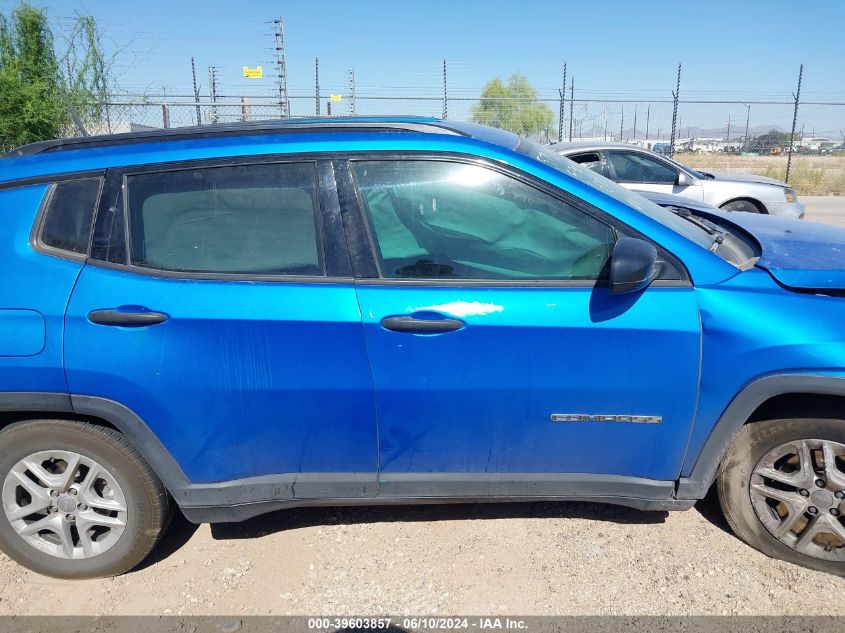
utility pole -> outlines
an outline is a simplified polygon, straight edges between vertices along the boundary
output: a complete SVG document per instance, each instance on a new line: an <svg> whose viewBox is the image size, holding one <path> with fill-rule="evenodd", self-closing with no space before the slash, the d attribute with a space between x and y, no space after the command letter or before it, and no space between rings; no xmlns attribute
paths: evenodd
<svg viewBox="0 0 845 633"><path fill-rule="evenodd" d="M443 59L442 66L443 92L443 98L442 119L445 120L448 118L448 103L447 80L447 63L446 59Z"/></svg>
<svg viewBox="0 0 845 633"><path fill-rule="evenodd" d="M730 113L728 117L727 128L727 137L726 139L727 143L730 143L730 134L731 122Z"/></svg>
<svg viewBox="0 0 845 633"><path fill-rule="evenodd" d="M272 21L275 27L274 33L276 53L278 96L280 115L281 118L290 118L290 107L287 88L287 78L285 54L284 29L283 20L279 17Z"/></svg>
<svg viewBox="0 0 845 633"><path fill-rule="evenodd" d="M795 133L800 96L801 85L803 74L803 63L800 66L796 93L793 93L794 101L794 110L791 134L790 139L785 180L788 184L790 173L794 142Z"/></svg>
<svg viewBox="0 0 845 633"><path fill-rule="evenodd" d="M209 76L209 85L211 105L210 119L211 123L217 123L217 111L216 107L217 95L217 70L215 66L209 66L208 70Z"/></svg>
<svg viewBox="0 0 845 633"><path fill-rule="evenodd" d="M559 112L558 141L559 143L563 141L563 129L564 123L565 101L566 83L567 65L565 61L563 69L563 76L562 87L558 94L560 95Z"/></svg>
<svg viewBox="0 0 845 633"><path fill-rule="evenodd" d="M355 86L355 73L354 68L349 68L347 74L347 78L349 93L349 115L356 116L357 112L355 99L356 95Z"/></svg>
<svg viewBox="0 0 845 633"><path fill-rule="evenodd" d="M315 57L315 116L319 117L321 113L320 91L319 72L319 59Z"/></svg>
<svg viewBox="0 0 845 633"><path fill-rule="evenodd" d="M672 126L669 153L670 157L674 155L675 151L676 125L680 87L680 83L682 66L679 62L676 85L676 90L672 92L673 98L673 107Z"/></svg>
<svg viewBox="0 0 845 633"><path fill-rule="evenodd" d="M570 108L569 131L569 141L572 142L573 128L574 100L574 77L571 78L570 97Z"/></svg>
<svg viewBox="0 0 845 633"><path fill-rule="evenodd" d="M200 99L199 92L196 75L196 70L194 57L192 57L191 61L193 84L193 88L195 101L196 113L196 125L200 125L202 123L201 116Z"/></svg>
<svg viewBox="0 0 845 633"><path fill-rule="evenodd" d="M635 112L634 116L633 133L633 139L636 140L637 126L637 124L638 104L635 103Z"/></svg>
<svg viewBox="0 0 845 633"><path fill-rule="evenodd" d="M751 104L746 104L747 111L747 115L746 119L744 149L748 150L747 149L749 144L749 128L750 114Z"/></svg>
<svg viewBox="0 0 845 633"><path fill-rule="evenodd" d="M649 136L650 113L650 104L649 102L647 109L647 119L646 124L645 139L648 140Z"/></svg>
<svg viewBox="0 0 845 633"><path fill-rule="evenodd" d="M621 106L620 130L620 142L624 142L624 131L623 133L624 125L624 102Z"/></svg>

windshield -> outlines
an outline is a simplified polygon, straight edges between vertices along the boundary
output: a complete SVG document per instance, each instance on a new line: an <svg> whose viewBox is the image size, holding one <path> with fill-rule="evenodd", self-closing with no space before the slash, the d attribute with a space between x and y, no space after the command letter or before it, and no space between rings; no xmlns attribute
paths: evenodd
<svg viewBox="0 0 845 633"><path fill-rule="evenodd" d="M516 151L550 166L565 174L586 184L638 211L678 233L702 247L711 250L714 243L714 236L696 223L690 222L674 213L621 186L583 166L568 159L547 148L523 139L517 147Z"/></svg>

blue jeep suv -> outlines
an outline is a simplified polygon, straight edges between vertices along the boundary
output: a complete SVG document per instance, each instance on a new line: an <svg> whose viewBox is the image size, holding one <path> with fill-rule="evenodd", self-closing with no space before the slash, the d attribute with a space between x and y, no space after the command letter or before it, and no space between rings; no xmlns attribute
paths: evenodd
<svg viewBox="0 0 845 633"><path fill-rule="evenodd" d="M13 559L42 574L75 578L118 574L134 567L153 549L176 505L191 522L238 521L275 509L302 506L492 500L589 500L659 510L688 509L716 483L727 520L738 536L768 555L841 575L845 567L845 231L797 221L714 211L674 213L516 135L481 126L413 118L353 118L225 125L40 142L0 158L0 245L5 273L0 281L0 418L1 548Z"/></svg>

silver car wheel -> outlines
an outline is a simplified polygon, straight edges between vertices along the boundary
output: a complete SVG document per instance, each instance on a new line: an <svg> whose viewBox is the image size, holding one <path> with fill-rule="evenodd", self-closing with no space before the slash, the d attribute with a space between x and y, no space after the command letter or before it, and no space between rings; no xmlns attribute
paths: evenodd
<svg viewBox="0 0 845 633"><path fill-rule="evenodd" d="M770 451L759 460L753 471L750 481L750 497L756 515L769 532L780 542L801 553L818 559L841 562L845 560L845 473L845 444L826 440L806 439L783 444Z"/></svg>
<svg viewBox="0 0 845 633"><path fill-rule="evenodd" d="M71 451L53 450L34 453L18 461L6 475L2 490L2 502L5 515L15 532L34 548L49 555L64 559L88 559L104 553L114 546L125 531L128 511L125 495L113 475L93 459Z"/></svg>

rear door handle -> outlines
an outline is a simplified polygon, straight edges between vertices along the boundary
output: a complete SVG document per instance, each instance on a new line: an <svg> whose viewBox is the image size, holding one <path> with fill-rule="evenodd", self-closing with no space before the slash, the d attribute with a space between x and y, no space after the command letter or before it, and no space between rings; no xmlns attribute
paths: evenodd
<svg viewBox="0 0 845 633"><path fill-rule="evenodd" d="M448 318L432 320L428 319L421 319L410 316L394 316L382 319L381 323L384 328L396 332L400 332L422 334L432 334L441 333L459 330L465 325L464 322L457 319Z"/></svg>
<svg viewBox="0 0 845 633"><path fill-rule="evenodd" d="M88 313L88 320L94 324L127 327L140 327L154 325L162 323L169 318L166 314L159 312L143 310L144 311L126 311L114 309L104 309L100 310L95 310Z"/></svg>

